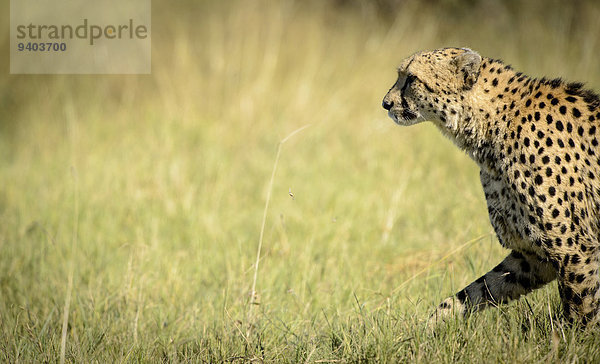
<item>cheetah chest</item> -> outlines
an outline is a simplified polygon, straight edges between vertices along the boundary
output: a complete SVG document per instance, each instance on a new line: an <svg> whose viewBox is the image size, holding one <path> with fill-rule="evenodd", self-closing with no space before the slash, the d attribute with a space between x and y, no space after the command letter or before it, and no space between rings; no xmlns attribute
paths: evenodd
<svg viewBox="0 0 600 364"><path fill-rule="evenodd" d="M535 252L541 255L546 255L528 238L529 232L532 228L531 223L525 216L523 204L502 175L494 176L481 169L480 177L486 199L489 216L492 225L498 237L500 243L506 248L523 252Z"/></svg>

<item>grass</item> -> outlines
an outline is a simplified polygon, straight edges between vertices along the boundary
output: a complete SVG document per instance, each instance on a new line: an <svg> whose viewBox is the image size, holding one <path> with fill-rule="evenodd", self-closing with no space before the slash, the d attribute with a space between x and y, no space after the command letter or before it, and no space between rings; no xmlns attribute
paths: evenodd
<svg viewBox="0 0 600 364"><path fill-rule="evenodd" d="M66 362L593 362L600 360L600 338L595 331L581 332L563 325L555 283L521 300L463 321L448 321L433 334L425 328L428 315L436 303L486 272L506 255L491 232L476 166L430 125L396 128L379 106L400 60L414 51L449 45L469 46L488 56L503 58L525 73L586 81L592 89L600 86L598 27L600 8L592 3L528 2L523 12L514 12L514 2L481 4L465 11L450 1L437 6L407 2L392 19L381 19L369 6L337 8L319 2L238 2L153 4L153 70L150 76L6 76L0 82L0 362L59 362L63 354Z"/></svg>

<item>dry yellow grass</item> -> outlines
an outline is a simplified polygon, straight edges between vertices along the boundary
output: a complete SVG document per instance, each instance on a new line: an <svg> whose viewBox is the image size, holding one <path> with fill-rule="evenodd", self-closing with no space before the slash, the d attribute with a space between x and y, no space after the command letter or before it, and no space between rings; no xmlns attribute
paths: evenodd
<svg viewBox="0 0 600 364"><path fill-rule="evenodd" d="M7 76L0 79L0 273L0 360L8 362L59 361L64 308L68 308L64 354L67 362L248 361L286 362L455 361L484 362L594 361L598 359L599 336L568 330L551 314L559 303L553 285L524 300L468 321L451 323L434 337L423 326L432 304L498 263L504 253L491 234L476 167L429 125L397 129L380 108L381 99L394 79L397 62L414 51L452 45L469 46L488 56L501 58L532 75L562 76L600 87L598 30L600 10L596 3L530 2L486 2L465 10L446 2L439 6L410 2L383 21L369 6L347 8L314 2L209 2L153 3L153 69L149 76ZM283 144L273 182L269 183L280 140L306 124L312 125ZM270 195L258 268L256 261L266 197ZM459 248L479 235L486 238ZM253 286L257 293L255 305L251 305Z"/></svg>

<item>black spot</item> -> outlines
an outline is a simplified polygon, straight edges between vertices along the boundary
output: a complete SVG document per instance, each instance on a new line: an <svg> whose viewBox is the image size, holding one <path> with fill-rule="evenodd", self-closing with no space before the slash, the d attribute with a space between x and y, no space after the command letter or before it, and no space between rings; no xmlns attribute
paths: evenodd
<svg viewBox="0 0 600 364"><path fill-rule="evenodd" d="M535 179L535 183L538 185L541 185L543 183L543 179L540 175L536 175Z"/></svg>
<svg viewBox="0 0 600 364"><path fill-rule="evenodd" d="M560 101L556 98L553 98L551 102L552 105L554 106L558 104L559 102Z"/></svg>
<svg viewBox="0 0 600 364"><path fill-rule="evenodd" d="M580 258L577 254L573 254L573 256L571 258L571 264L577 265L581 260Z"/></svg>
<svg viewBox="0 0 600 364"><path fill-rule="evenodd" d="M574 117L579 118L581 116L581 112L576 108L573 108L572 111Z"/></svg>
<svg viewBox="0 0 600 364"><path fill-rule="evenodd" d="M494 78L492 82L492 84L495 88L498 84L498 79L496 78Z"/></svg>
<svg viewBox="0 0 600 364"><path fill-rule="evenodd" d="M564 315L567 319L569 323L572 323L572 320L570 316L571 309L569 303L567 302L563 302L563 307Z"/></svg>
<svg viewBox="0 0 600 364"><path fill-rule="evenodd" d="M528 99L526 102L525 106L528 107L530 106L532 102L531 99Z"/></svg>
<svg viewBox="0 0 600 364"><path fill-rule="evenodd" d="M542 109L544 109L546 105L544 102L540 102L539 104L539 108Z"/></svg>
<svg viewBox="0 0 600 364"><path fill-rule="evenodd" d="M564 114L562 115L566 114L566 108L563 104L563 106L560 106L559 110L561 114Z"/></svg>
<svg viewBox="0 0 600 364"><path fill-rule="evenodd" d="M546 145L549 147L553 145L553 143L552 139L548 137L546 140Z"/></svg>
<svg viewBox="0 0 600 364"><path fill-rule="evenodd" d="M563 288L563 292L564 298L568 301L570 301L573 297L573 292L571 288L567 286Z"/></svg>
<svg viewBox="0 0 600 364"><path fill-rule="evenodd" d="M537 207L536 210L536 215L541 218L543 217L543 209L541 207Z"/></svg>
<svg viewBox="0 0 600 364"><path fill-rule="evenodd" d="M568 101L572 103L573 103L577 100L576 98L572 96L567 96L569 97L564 98Z"/></svg>
<svg viewBox="0 0 600 364"><path fill-rule="evenodd" d="M556 127L558 131L562 131L564 128L563 123L559 120L557 120L555 126L556 124ZM550 116L549 114L548 116Z"/></svg>

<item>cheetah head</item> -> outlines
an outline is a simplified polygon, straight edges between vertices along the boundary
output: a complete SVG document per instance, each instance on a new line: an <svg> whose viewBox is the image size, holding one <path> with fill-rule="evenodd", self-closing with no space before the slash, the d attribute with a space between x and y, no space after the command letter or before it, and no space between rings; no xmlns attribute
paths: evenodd
<svg viewBox="0 0 600 364"><path fill-rule="evenodd" d="M423 121L430 121L444 125L449 123L456 124L460 118L458 105L464 97L463 93L468 92L477 81L482 58L478 53L466 48L447 48L426 52L417 53L404 60L398 70L398 79L385 96L382 103L383 108L388 110L388 114L397 124L406 126L416 124Z"/></svg>

